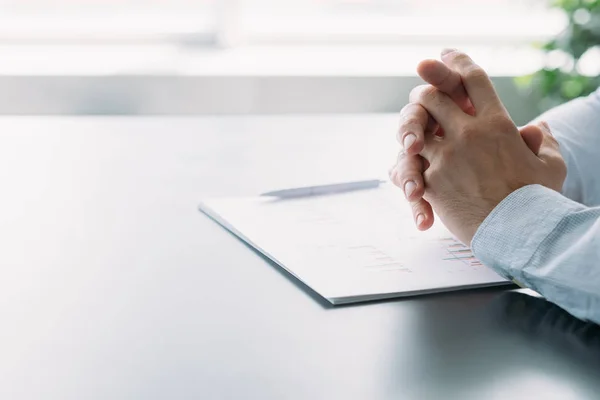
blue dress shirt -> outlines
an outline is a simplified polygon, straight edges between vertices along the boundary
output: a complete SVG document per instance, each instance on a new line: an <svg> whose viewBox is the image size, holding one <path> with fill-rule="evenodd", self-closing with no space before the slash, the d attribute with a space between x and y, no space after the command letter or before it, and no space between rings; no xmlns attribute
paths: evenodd
<svg viewBox="0 0 600 400"><path fill-rule="evenodd" d="M476 233L471 244L474 254L485 264L504 276L532 289L579 318L600 323L600 90L586 98L578 99L551 110L538 118L548 122L567 164L567 177L561 194L539 185L530 185L517 190L504 199L483 222Z"/></svg>

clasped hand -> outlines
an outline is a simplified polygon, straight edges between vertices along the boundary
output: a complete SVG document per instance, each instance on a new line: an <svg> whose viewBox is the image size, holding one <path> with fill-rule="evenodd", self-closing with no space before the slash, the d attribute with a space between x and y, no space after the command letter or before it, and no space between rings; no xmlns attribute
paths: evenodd
<svg viewBox="0 0 600 400"><path fill-rule="evenodd" d="M396 164L390 171L391 180L403 190L412 207L418 229L427 230L433 223L433 209L449 230L468 245L481 223L501 201L515 190L530 184L540 184L560 192L566 176L566 166L560 154L558 143L553 137L547 124L543 122L519 128L514 124L498 96L488 75L465 54L456 50L444 50L441 61L427 60L419 64L418 73L429 85L418 86L410 93L410 103L401 110L401 123L397 137L402 147Z"/></svg>

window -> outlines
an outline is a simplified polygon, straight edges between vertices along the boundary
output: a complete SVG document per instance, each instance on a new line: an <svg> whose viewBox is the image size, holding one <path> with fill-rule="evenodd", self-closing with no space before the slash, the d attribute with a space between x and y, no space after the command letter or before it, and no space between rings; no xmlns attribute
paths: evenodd
<svg viewBox="0 0 600 400"><path fill-rule="evenodd" d="M556 33L564 24L562 17L550 11L546 0L334 0L241 0L240 17L247 39L256 42L386 42L436 42L459 39L465 42L508 42L537 40Z"/></svg>
<svg viewBox="0 0 600 400"><path fill-rule="evenodd" d="M465 42L521 42L542 39L557 32L564 24L562 17L548 10L548 0L252 0L0 0L0 41L141 41L174 40L200 44L221 44L231 46L244 44L385 43L413 43L455 41L459 39Z"/></svg>
<svg viewBox="0 0 600 400"><path fill-rule="evenodd" d="M215 10L217 0L0 0L0 40L12 42L32 41L36 42L69 41L141 41L171 39L182 39L206 41L213 35L216 29Z"/></svg>

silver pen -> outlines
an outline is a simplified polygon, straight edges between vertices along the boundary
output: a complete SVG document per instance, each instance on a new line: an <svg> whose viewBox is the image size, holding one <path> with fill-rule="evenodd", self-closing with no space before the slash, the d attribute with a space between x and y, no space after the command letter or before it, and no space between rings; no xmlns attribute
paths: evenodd
<svg viewBox="0 0 600 400"><path fill-rule="evenodd" d="M346 192L376 188L387 181L376 179L374 180L367 180L341 183L315 186L305 187L293 188L262 193L261 196L283 198L281 199L290 198L294 198L310 196L341 193Z"/></svg>

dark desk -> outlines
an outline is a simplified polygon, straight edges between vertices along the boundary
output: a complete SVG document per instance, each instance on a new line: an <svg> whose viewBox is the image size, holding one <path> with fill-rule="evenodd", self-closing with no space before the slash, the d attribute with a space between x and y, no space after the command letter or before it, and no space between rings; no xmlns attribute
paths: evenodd
<svg viewBox="0 0 600 400"><path fill-rule="evenodd" d="M265 189L384 175L395 156L396 116L323 116L315 117L194 118L0 118L1 249L0 254L0 399L35 399L372 399L503 399L507 398L588 399L600 397L600 332L597 326L579 322L543 300L504 290L481 290L334 308L256 254L196 210L203 196L253 194Z"/></svg>

